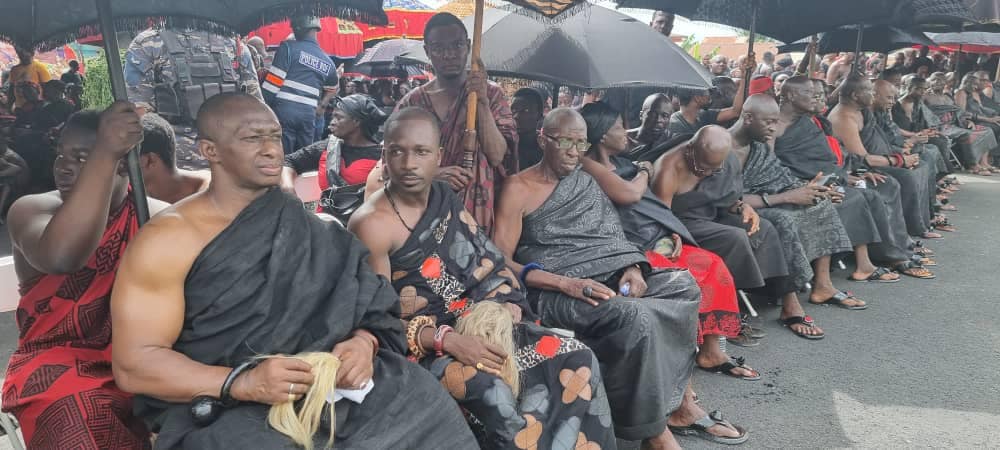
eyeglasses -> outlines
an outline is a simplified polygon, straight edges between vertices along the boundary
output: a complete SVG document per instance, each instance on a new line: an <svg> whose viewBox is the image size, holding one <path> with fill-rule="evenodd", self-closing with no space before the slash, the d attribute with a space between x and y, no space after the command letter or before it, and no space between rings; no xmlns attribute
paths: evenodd
<svg viewBox="0 0 1000 450"><path fill-rule="evenodd" d="M589 142L585 140L576 141L569 138L561 137L556 137L543 133L541 135L556 143L558 149L565 151L569 150L575 147L578 152L585 152L592 146Z"/></svg>
<svg viewBox="0 0 1000 450"><path fill-rule="evenodd" d="M425 44L425 48L428 53L437 56L442 56L451 53L460 53L464 51L468 48L468 41L457 41L451 43Z"/></svg>

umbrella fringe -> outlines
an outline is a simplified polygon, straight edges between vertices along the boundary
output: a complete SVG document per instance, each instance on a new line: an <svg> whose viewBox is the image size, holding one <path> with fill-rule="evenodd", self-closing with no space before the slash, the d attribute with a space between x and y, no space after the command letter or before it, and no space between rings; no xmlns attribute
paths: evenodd
<svg viewBox="0 0 1000 450"><path fill-rule="evenodd" d="M153 17L147 16L119 17L114 20L116 31L135 34L150 28L168 28L191 29L219 34L247 33L262 26L282 21L298 14L307 13L322 17L330 16L362 22L377 26L388 25L388 18L380 7L376 12L369 8L359 8L350 4L354 2L337 2L341 5L314 4L286 5L280 9L264 12L237 26L197 17L181 16ZM0 31L0 40L16 45L30 46L41 52L52 50L80 38L101 35L100 24L92 23L78 28L52 34L42 39L37 39L32 42L26 42L17 37Z"/></svg>
<svg viewBox="0 0 1000 450"><path fill-rule="evenodd" d="M548 15L533 8L512 4L508 4L496 8L507 11L532 19L548 26L554 26L578 14L589 12L593 6L589 1L575 3L560 12L553 11L556 15Z"/></svg>

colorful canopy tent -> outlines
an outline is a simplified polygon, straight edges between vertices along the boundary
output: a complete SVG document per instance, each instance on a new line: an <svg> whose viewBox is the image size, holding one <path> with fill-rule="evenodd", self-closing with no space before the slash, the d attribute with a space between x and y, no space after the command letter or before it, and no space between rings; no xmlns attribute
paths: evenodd
<svg viewBox="0 0 1000 450"><path fill-rule="evenodd" d="M436 12L431 8L417 0L383 0L383 6L390 24L383 26L372 26L361 23L356 24L363 34L363 42L368 42L386 39L396 39L400 38L415 39L423 39L423 33L425 25Z"/></svg>
<svg viewBox="0 0 1000 450"><path fill-rule="evenodd" d="M355 23L351 21L338 19L333 17L322 17L321 22L322 29L317 37L319 45L328 55L341 59L351 59L363 51L363 33ZM288 19L258 29L250 33L249 36L260 36L268 47L275 47L292 36L292 30Z"/></svg>

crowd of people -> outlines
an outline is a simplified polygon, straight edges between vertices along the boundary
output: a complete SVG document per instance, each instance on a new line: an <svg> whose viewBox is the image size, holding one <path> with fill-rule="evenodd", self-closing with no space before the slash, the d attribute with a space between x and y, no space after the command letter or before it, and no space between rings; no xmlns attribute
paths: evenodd
<svg viewBox="0 0 1000 450"><path fill-rule="evenodd" d="M376 96L344 80L316 43L318 18L293 17L294 39L283 43L264 68L257 45L190 30L145 30L127 48L125 73L130 97L102 111L72 109L56 91L17 93L17 106L54 128L53 190L18 198L7 216L22 297L15 316L21 335L2 386L3 410L16 415L29 448L277 448L333 446L340 448L616 448L616 439L635 441L650 449L680 448L675 436L690 436L725 445L747 442L750 433L700 402L691 382L694 368L744 381L758 381L767 362L729 356L726 344L759 346L768 335L744 313L752 302L788 329L784 337L814 341L841 331L823 328L806 310L805 303L857 311L879 307L878 299L857 297L843 288L846 283L897 283L904 277L933 282L934 253L926 243L956 229L945 216L962 170L986 176L999 172L1000 94L984 71L956 77L924 51L882 71L853 70L851 53L829 58L825 74L809 73L812 46L803 61L749 55L734 69L719 56L704 62L717 79L712 90L653 90L633 112L618 104L636 93L588 91L574 107L570 95L527 86L510 96L482 70L467 71L469 32L454 15L440 13L425 25L425 47L436 77L404 94L401 83L378 83ZM139 143L151 219L141 230L123 159ZM317 212L293 195L296 178L313 170L324 193ZM658 11L650 26L669 37L674 16ZM467 98L476 94L475 129L467 130ZM846 282L831 273L840 261L852 266ZM17 177L0 167L0 178Z"/></svg>

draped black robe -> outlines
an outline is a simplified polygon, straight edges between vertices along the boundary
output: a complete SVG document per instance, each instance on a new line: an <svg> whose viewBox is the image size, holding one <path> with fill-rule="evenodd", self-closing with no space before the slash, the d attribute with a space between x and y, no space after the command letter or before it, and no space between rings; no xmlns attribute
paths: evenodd
<svg viewBox="0 0 1000 450"><path fill-rule="evenodd" d="M344 399L336 403L336 449L413 448L475 448L476 442L455 403L430 373L405 359L398 298L390 285L367 266L367 249L339 224L324 222L304 209L298 199L274 189L252 202L233 222L203 249L186 277L184 325L173 349L202 364L232 367L254 356L332 350L334 345L351 337L353 330L366 329L377 337L381 346L374 362L374 387L360 405ZM268 404L242 403L225 411L213 424L199 428L193 423L186 404L172 404L139 395L135 401L136 413L147 419L158 433L156 448L213 449L226 448L291 449L298 448L289 438L267 427ZM331 427L326 413L314 441L319 446L325 445Z"/></svg>

